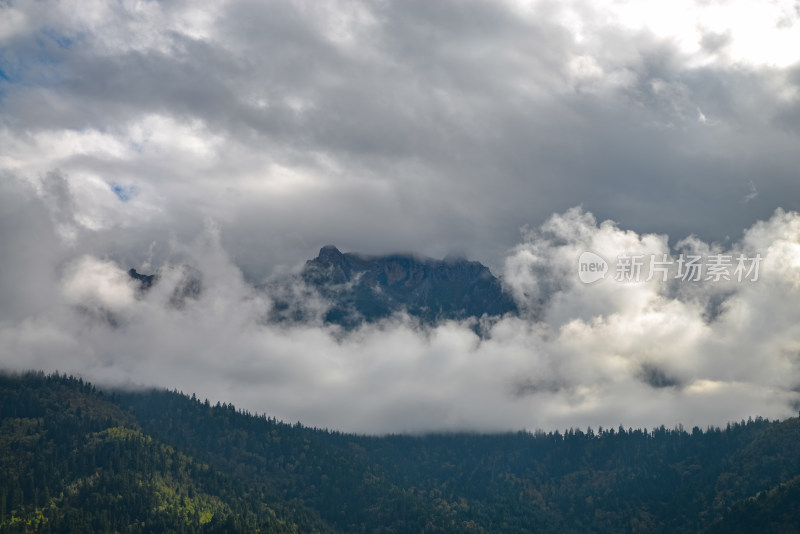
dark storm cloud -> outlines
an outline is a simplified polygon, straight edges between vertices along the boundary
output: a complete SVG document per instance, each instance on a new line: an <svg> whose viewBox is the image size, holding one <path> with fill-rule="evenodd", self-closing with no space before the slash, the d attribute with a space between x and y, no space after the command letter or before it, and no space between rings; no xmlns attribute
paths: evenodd
<svg viewBox="0 0 800 534"><path fill-rule="evenodd" d="M377 430L569 424L618 424L617 413L634 422L714 422L756 406L773 415L790 405L798 374L775 356L795 343L792 323L759 318L771 314L768 297L794 318L786 299L792 286L798 187L798 66L790 51L796 16L788 4L752 8L745 0L716 12L707 3L687 3L649 18L629 11L635 4L474 2L236 1L201 6L191 2L64 1L0 5L0 251L0 334L4 366L75 370L109 382L134 381L195 390L322 426ZM325 304L300 286L284 289L310 324L285 331L265 323L273 304L259 283L291 273L327 242L363 254L411 251L439 258L454 251L484 262L510 286L524 311L524 318L498 320L483 341L467 325L451 324L423 334L402 316L346 339L317 320ZM763 290L713 285L590 289L575 285L574 261L584 246L613 257L621 246L645 252L674 252L679 240L690 249L768 251L778 273ZM160 276L146 295L126 273L129 268Z"/></svg>
<svg viewBox="0 0 800 534"><path fill-rule="evenodd" d="M474 429L559 428L571 425L709 424L754 413L781 417L796 400L797 369L786 369L786 353L796 346L795 268L799 215L780 212L749 230L742 249L765 251L763 278L756 284L721 284L728 294L725 309L709 324L702 304L716 293L711 283L671 296L657 283L624 285L608 280L592 287L579 284L574 268L579 251L588 247L612 259L617 249L634 254L667 251L667 237L624 231L608 221L598 225L592 215L574 208L530 232L506 259L505 280L524 307L548 293L539 318L507 317L485 324L486 336L478 338L471 323L449 322L424 331L402 314L346 334L318 320L327 304L308 287L284 286L280 297L309 319L303 323L273 323L272 293L250 285L221 243L221 227L208 219L199 233L189 240L171 239L166 251L152 253L139 272L158 274L147 291L127 272L130 264L120 255L97 252L114 248L110 242L88 245L86 235L102 238L105 234L134 239L125 229L84 232L71 240L59 240L51 208L18 179L9 175L3 202L24 209L31 219L10 208L7 212L26 223L2 237L3 251L25 243L26 254L5 260L0 357L5 368L72 371L102 384L173 386L199 395L314 425L368 432ZM695 239L692 251L709 247ZM782 320L767 317L772 309Z"/></svg>
<svg viewBox="0 0 800 534"><path fill-rule="evenodd" d="M6 173L0 176L0 250L2 254L2 275L0 281L0 321L16 321L45 311L52 301L52 296L56 289L56 267L59 257L60 241L52 224L46 207L36 195L32 187L20 182Z"/></svg>
<svg viewBox="0 0 800 534"><path fill-rule="evenodd" d="M75 225L75 201L70 190L68 181L62 173L57 170L47 173L42 182L42 199L50 206L50 210L57 224L64 225Z"/></svg>
<svg viewBox="0 0 800 534"><path fill-rule="evenodd" d="M165 210L184 200L183 191L200 173L213 181L213 204L226 216L226 240L253 276L264 275L279 259L252 255L259 234L264 247L292 250L290 263L298 262L326 241L379 252L408 248L441 257L453 249L465 250L490 263L515 241L517 228L577 204L643 230L722 239L769 215L780 202L793 210L790 178L798 161L789 149L795 136L771 125L787 115L773 103L774 91L787 84L782 72L768 67L738 68L721 62L687 68L687 56L668 39L646 32L600 26L581 41L560 22L558 6L538 4L524 16L504 3L472 2L301 3L285 2L232 2L212 11L206 37L173 28L194 12L185 5L157 6L152 14L121 5L98 27L64 23L60 33L74 39L67 48L52 38L52 24L12 40L9 54L19 66L14 78L43 85L38 92L14 85L8 96L9 123L45 129L48 125L113 132L124 141L128 125L154 113L184 124L196 121L202 136L221 136L213 161L186 172L180 164L147 170L160 162L145 157L119 160L73 155L70 162L106 175L121 173L150 188L167 190L161 199ZM273 183L276 164L315 179L294 181L278 193L250 187ZM755 202L741 205L753 182L762 194ZM158 16L166 18L147 33L135 30ZM104 34L113 28L131 36L129 43ZM724 207L712 215L704 208L711 199ZM308 228L299 229L292 214L302 213ZM298 238L325 226L324 235ZM263 236L262 227L270 227L277 236Z"/></svg>

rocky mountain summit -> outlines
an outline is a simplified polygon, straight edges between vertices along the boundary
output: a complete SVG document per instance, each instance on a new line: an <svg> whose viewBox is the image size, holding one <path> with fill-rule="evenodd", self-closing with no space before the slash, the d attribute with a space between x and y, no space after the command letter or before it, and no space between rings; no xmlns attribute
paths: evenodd
<svg viewBox="0 0 800 534"><path fill-rule="evenodd" d="M483 316L499 316L517 310L514 300L503 288L500 280L493 275L487 267L476 261L449 258L438 260L407 254L394 254L383 256L368 256L352 253L342 253L333 245L322 247L317 257L306 262L300 278L307 284L315 288L325 298L334 303L325 316L327 322L351 326L364 321L370 322L384 318L401 309L425 323L433 323L449 319L479 318Z"/></svg>
<svg viewBox="0 0 800 534"><path fill-rule="evenodd" d="M500 281L481 263L460 258L433 259L410 254L393 254L382 256L370 256L353 253L343 253L333 245L322 247L317 257L307 261L299 276L282 278L255 289L266 291L273 303L268 319L272 322L287 322L298 323L321 320L350 329L364 323L375 322L403 311L425 324L436 324L445 320L479 319L483 317L495 317L517 312L517 307L511 295L505 292ZM169 305L180 310L190 301L197 301L203 290L201 271L185 265L180 267L178 275L165 282L174 285ZM159 283L165 283L159 273L145 275L131 268L127 274L137 282L142 295Z"/></svg>

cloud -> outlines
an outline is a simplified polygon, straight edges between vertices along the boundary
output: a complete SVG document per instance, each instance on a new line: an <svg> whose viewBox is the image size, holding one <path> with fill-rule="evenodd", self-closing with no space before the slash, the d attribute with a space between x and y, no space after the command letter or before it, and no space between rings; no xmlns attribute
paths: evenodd
<svg viewBox="0 0 800 534"><path fill-rule="evenodd" d="M693 238L672 249L666 235L634 233L577 208L553 216L541 226L524 231L524 241L508 252L505 280L526 311L521 317L507 317L486 326L487 336L477 337L470 323L451 322L425 329L403 315L347 333L316 320L298 323L272 322L272 293L249 284L223 245L223 228L209 219L195 237L185 242L173 241L165 260L148 264L159 280L144 293L127 273L128 264L82 251L78 241L62 258L43 260L51 265L46 307L4 319L0 325L0 358L5 368L58 370L76 373L101 384L174 387L292 421L359 432L534 429L594 425L717 424L751 415L786 417L798 402L800 324L794 304L800 283L800 214L782 211L748 229L742 240L722 249ZM758 280L678 281L621 282L613 279L619 255L667 254L674 260L682 253L762 255ZM578 258L585 247L596 251L610 262L609 277L594 284L583 284L578 276ZM303 300L314 294L295 288L281 298ZM54 223L43 211L40 215L51 228Z"/></svg>
<svg viewBox="0 0 800 534"><path fill-rule="evenodd" d="M321 426L370 431L461 427L508 428L578 424L713 422L747 413L784 414L796 397L794 313L787 297L795 291L795 230L798 202L798 23L793 2L682 2L652 9L618 2L326 2L234 0L215 4L51 1L0 5L0 317L3 366L68 369L104 381L174 386ZM520 301L524 316L491 324L491 339L477 340L469 325L452 324L424 333L403 317L344 338L318 321L325 304L303 287L287 288L288 313L307 313L309 325L286 328L268 324L274 303L262 284L295 270L326 243L366 254L411 251L438 258L455 251L490 265ZM604 280L585 287L575 274L578 257L588 249L615 263L618 255L763 254L762 278L751 285L728 282L619 284L613 267ZM125 278L128 268L160 275L152 290L142 294Z"/></svg>
<svg viewBox="0 0 800 534"><path fill-rule="evenodd" d="M39 313L47 309L57 288L56 267L62 255L62 244L49 211L32 186L4 173L0 178L0 248L2 252L0 286L0 321L9 320L14 321ZM65 190L56 187L60 192Z"/></svg>
<svg viewBox="0 0 800 534"><path fill-rule="evenodd" d="M455 248L490 263L513 246L518 227L581 203L596 214L648 231L721 239L769 216L776 206L797 210L795 132L779 123L789 121L795 102L792 69L767 59L799 48L780 44L795 35L791 9L778 4L756 10L747 2L724 7L689 2L680 13L669 5L656 17L626 5L573 3L556 6L538 1L523 9L511 3L324 3L235 1L208 8L189 4L91 3L77 7L65 2L5 6L2 68L13 82L3 84L2 166L34 181L58 168L71 182L79 222L92 228L142 222L176 210L200 220L208 214L226 223L226 242L250 277L266 277L277 264L302 262L308 251L328 242L371 251L413 250L440 258ZM138 192L123 210L109 189L116 184ZM741 206L742 189L757 179L760 196ZM711 198L730 208L711 214L705 207ZM725 55L714 35L726 35Z"/></svg>
<svg viewBox="0 0 800 534"><path fill-rule="evenodd" d="M757 198L759 193L754 184L752 180L749 183L750 191L746 194L742 200L745 204Z"/></svg>

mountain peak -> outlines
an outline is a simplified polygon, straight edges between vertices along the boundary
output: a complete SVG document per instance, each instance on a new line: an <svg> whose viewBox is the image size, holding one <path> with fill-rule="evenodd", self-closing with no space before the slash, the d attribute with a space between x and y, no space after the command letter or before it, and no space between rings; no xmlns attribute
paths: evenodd
<svg viewBox="0 0 800 534"><path fill-rule="evenodd" d="M332 245L324 245L320 250L316 260L321 262L328 263L336 263L340 261L344 256L341 252L336 246Z"/></svg>
<svg viewBox="0 0 800 534"><path fill-rule="evenodd" d="M517 310L512 297L503 291L500 281L481 263L454 256L439 260L408 254L391 254L383 256L370 256L353 253L343 253L332 244L321 248L318 256L306 262L301 277L333 303L333 307L327 317L327 321L353 326L363 321L375 321L402 310L429 323L452 319L478 318L484 315L497 316Z"/></svg>
<svg viewBox="0 0 800 534"><path fill-rule="evenodd" d="M150 288L153 284L155 282L156 276L155 274L151 275L147 275L138 273L136 269L130 268L128 272L129 277L136 280L140 283L140 289L144 291Z"/></svg>

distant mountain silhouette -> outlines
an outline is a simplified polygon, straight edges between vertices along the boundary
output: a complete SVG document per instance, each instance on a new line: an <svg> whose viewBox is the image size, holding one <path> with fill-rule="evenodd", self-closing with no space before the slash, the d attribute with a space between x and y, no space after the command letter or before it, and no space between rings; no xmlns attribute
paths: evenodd
<svg viewBox="0 0 800 534"><path fill-rule="evenodd" d="M500 280L493 275L487 267L478 262L452 258L438 260L407 254L394 254L383 256L368 256L352 253L342 253L334 245L322 247L317 257L306 262L300 277L333 303L325 318L328 322L350 326L382 319L401 309L429 324L450 319L480 318L484 315L497 316L517 311L513 298L503 290Z"/></svg>
<svg viewBox="0 0 800 534"><path fill-rule="evenodd" d="M140 289L144 291L148 289L152 286L156 279L156 275L147 275L139 273L135 269L131 268L128 272L129 276L134 279L140 282Z"/></svg>
<svg viewBox="0 0 800 534"><path fill-rule="evenodd" d="M178 283L173 290L169 302L172 307L180 309L184 308L188 300L197 300L200 296L203 290L202 275L199 270L187 265L181 266L182 275ZM140 291L145 292L159 281L159 274L153 274L147 275L138 272L132 268L128 272L129 276L140 283Z"/></svg>
<svg viewBox="0 0 800 534"><path fill-rule="evenodd" d="M519 311L511 295L505 292L500 281L481 263L457 257L438 260L410 254L393 254L382 256L370 256L353 253L342 253L336 246L329 245L321 248L317 257L307 261L298 278L285 278L265 287L274 303L270 316L271 321L306 322L315 317L315 312L308 308L309 300L322 298L326 311L323 318L325 322L352 328L364 323L375 322L402 310L426 324L435 324L447 320L479 319L484 316L495 317ZM169 302L172 307L183 308L187 302L199 299L203 288L201 270L183 265L183 274ZM161 280L159 274L142 274L131 268L127 274L139 283L139 290L144 293Z"/></svg>
<svg viewBox="0 0 800 534"><path fill-rule="evenodd" d="M100 390L78 378L40 373L0 374L0 533L81 534L92 532L233 534L354 533L503 534L607 534L630 533L709 534L798 533L800 522L800 420L769 421L761 418L705 429L599 429L525 432L363 436L281 422L266 415L255 416L228 403L215 403L167 390Z"/></svg>

